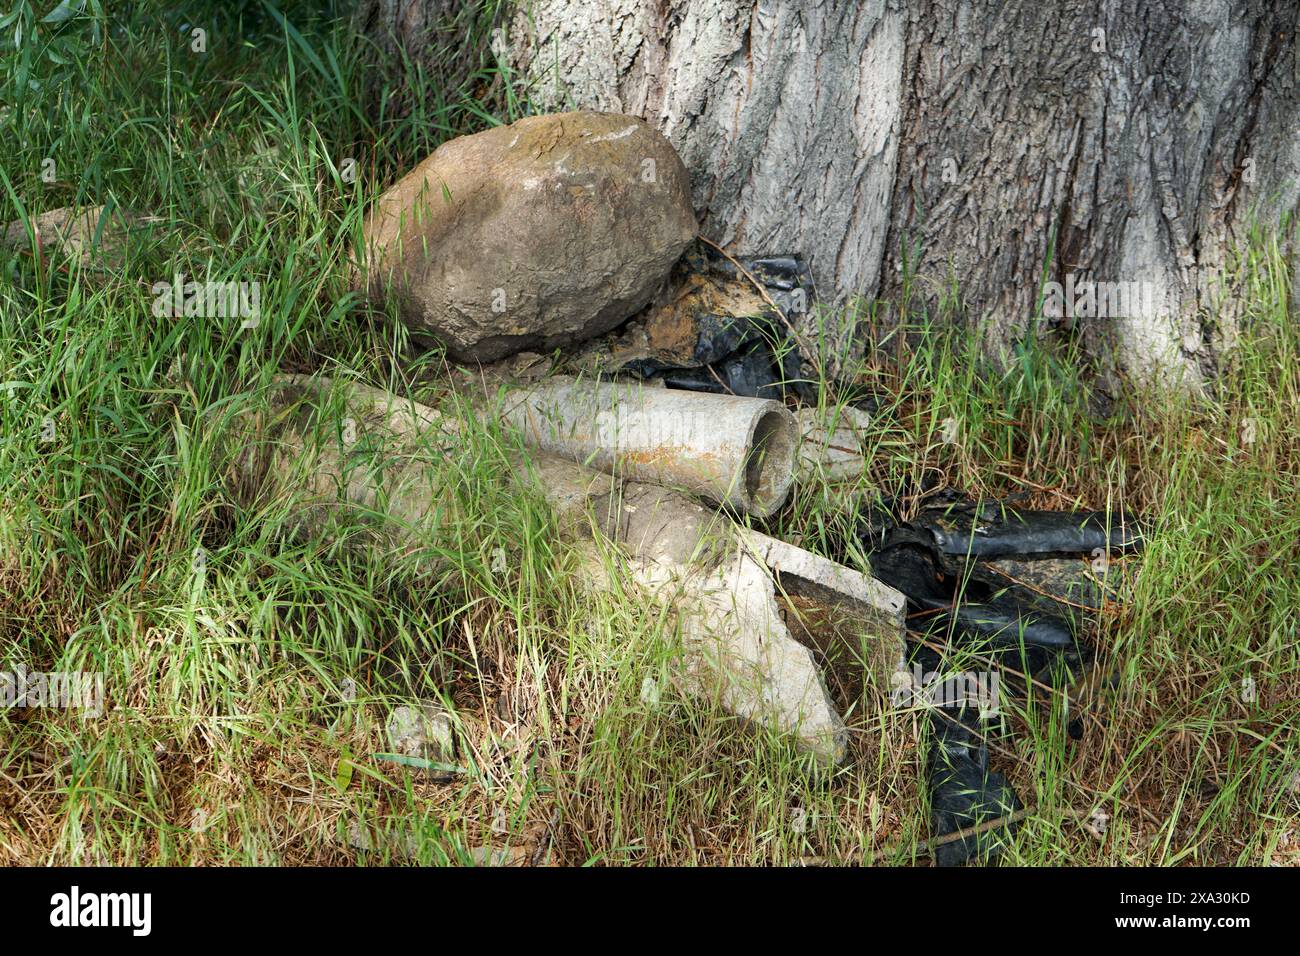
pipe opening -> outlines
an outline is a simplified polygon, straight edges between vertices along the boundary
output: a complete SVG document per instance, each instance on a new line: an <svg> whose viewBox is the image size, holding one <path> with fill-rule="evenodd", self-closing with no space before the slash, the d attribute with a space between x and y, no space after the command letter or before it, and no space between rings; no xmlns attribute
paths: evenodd
<svg viewBox="0 0 1300 956"><path fill-rule="evenodd" d="M761 415L754 426L744 470L745 490L755 512L765 516L776 510L784 500L793 477L792 463L795 451L795 430L792 418L782 410L770 410Z"/></svg>

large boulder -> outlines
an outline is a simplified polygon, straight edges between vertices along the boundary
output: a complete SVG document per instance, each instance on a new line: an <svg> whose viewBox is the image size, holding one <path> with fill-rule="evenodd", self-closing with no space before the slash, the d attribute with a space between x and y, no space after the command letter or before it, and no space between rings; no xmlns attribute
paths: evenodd
<svg viewBox="0 0 1300 956"><path fill-rule="evenodd" d="M605 333L646 305L697 232L687 174L678 155L664 137L639 118L609 113L575 112L538 116L445 143L383 195L365 224L364 237L371 292L391 289L398 297L402 319L414 333L441 339L454 359L485 362L527 349L548 349Z"/></svg>

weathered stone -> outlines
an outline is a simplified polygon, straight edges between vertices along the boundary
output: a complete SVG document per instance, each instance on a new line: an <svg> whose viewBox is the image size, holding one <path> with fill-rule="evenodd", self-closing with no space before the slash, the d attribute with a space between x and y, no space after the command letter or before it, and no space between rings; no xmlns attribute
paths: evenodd
<svg viewBox="0 0 1300 956"><path fill-rule="evenodd" d="M383 195L363 229L371 291L378 292L391 284L404 322L416 333L440 338L455 359L489 361L527 349L548 349L607 332L646 305L697 232L686 171L669 141L639 118L610 113L576 112L525 118L513 124L448 141Z"/></svg>

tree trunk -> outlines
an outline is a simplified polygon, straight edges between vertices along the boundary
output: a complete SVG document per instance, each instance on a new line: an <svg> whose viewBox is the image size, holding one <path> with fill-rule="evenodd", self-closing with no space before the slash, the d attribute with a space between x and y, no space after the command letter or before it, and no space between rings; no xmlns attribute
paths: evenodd
<svg viewBox="0 0 1300 956"><path fill-rule="evenodd" d="M1152 306L1077 318L1073 330L1105 368L1143 378L1172 373L1195 383L1212 374L1238 331L1239 295L1217 282L1254 209L1271 219L1297 205L1300 158L1296 4L1225 1L1105 0L1101 3L1067 2L981 5L940 0L909 3L903 136L891 206L889 251L917 247L916 274L955 282L970 319L987 323L990 345L1002 356L1038 315L1041 280L1146 283ZM945 182L943 164L952 159L956 182Z"/></svg>
<svg viewBox="0 0 1300 956"><path fill-rule="evenodd" d="M898 302L906 285L912 304L934 309L955 290L957 316L980 327L990 355L1006 362L1015 343L1031 335L1080 337L1105 378L1175 378L1194 385L1213 375L1239 330L1240 304L1232 288L1216 282L1256 214L1266 226L1295 211L1300 194L1300 52L1295 40L1300 4L1263 0L987 0L529 0L510 22L506 56L525 81L537 109L594 108L637 114L657 124L683 155L704 234L738 254L798 252L809 259L822 299L839 303L855 295ZM1078 295L1087 282L1140 284L1099 286L1096 309ZM1078 308L1054 309L1053 281ZM1138 303L1117 299L1131 289Z"/></svg>

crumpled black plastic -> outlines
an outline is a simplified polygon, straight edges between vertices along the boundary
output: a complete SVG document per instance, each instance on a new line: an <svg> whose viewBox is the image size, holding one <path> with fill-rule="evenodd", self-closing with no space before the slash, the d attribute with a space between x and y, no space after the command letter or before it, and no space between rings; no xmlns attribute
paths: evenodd
<svg viewBox="0 0 1300 956"><path fill-rule="evenodd" d="M1072 556L1080 561L1100 550L1108 554L1137 550L1145 539L1136 521L1127 515L1109 516L1101 512L1050 512L1019 509L1005 502L948 502L923 508L910 522L897 519L889 502L862 515L858 535L876 578L902 592L908 602L910 624L946 649L974 647L992 654L1016 653L1024 672L1034 676L1062 662L1074 670L1090 659L1090 651L1079 639L1088 603L1052 598L1000 576L997 561L1048 562ZM972 710L931 709L932 744L926 761L932 811L932 834L942 837L1015 812L1022 806L1004 777L989 769L987 748L977 731L981 721ZM935 847L935 859L945 867L995 855L1010 831L1008 827L999 827ZM942 664L943 650L913 642L913 656L929 659L935 670Z"/></svg>
<svg viewBox="0 0 1300 956"><path fill-rule="evenodd" d="M1100 511L1064 512L1025 510L1000 502L950 504L923 509L908 525L929 532L937 549L946 554L986 558L1015 555L1033 555L1074 553L1091 554L1098 550L1113 553L1135 550L1141 543L1141 533L1133 518L1122 514L1110 515Z"/></svg>
<svg viewBox="0 0 1300 956"><path fill-rule="evenodd" d="M1018 509L1004 502L983 503L960 502L924 508L911 521L897 521L886 506L866 514L858 534L875 577L906 595L915 625L955 646L974 646L994 652L1014 650L1023 653L1032 673L1060 658L1074 666L1087 656L1077 642L1085 609L1078 600L1055 600L1010 580L989 562L997 558L1054 559L1069 555L1081 559L1100 550L1110 554L1136 550L1144 541L1138 523L1128 515L1107 516L1104 512L1053 512Z"/></svg>
<svg viewBox="0 0 1300 956"><path fill-rule="evenodd" d="M689 356L633 358L594 372L600 379L630 375L642 380L662 381L669 388L814 404L820 400L822 384L799 347L792 329L813 303L815 290L811 273L805 261L798 255L747 256L733 261L704 245L683 257L674 274L680 281L683 276L702 275L730 283L758 284L776 307L766 306L753 315L715 314L703 309L695 310L690 320L694 337ZM833 398L876 415L888 400L861 385L846 381L833 381Z"/></svg>
<svg viewBox="0 0 1300 956"><path fill-rule="evenodd" d="M1037 603L1017 599L1013 584L997 590L981 580L949 573L923 534L907 528L892 529L876 547L867 547L873 576L906 596L914 626L952 646L974 648L994 653L1017 652L1031 672L1037 672L1061 654L1074 661L1080 657L1076 623L1067 617L1047 612Z"/></svg>
<svg viewBox="0 0 1300 956"><path fill-rule="evenodd" d="M674 368L649 360L629 364L623 371L632 371L642 378L659 378L667 387L722 394L780 400L784 400L787 390L798 394L812 387L800 380L800 358L796 352L788 351L779 357L767 341L749 342L713 363L693 368ZM815 401L815 391L804 400Z"/></svg>
<svg viewBox="0 0 1300 956"><path fill-rule="evenodd" d="M958 710L935 708L930 713L931 746L927 758L927 773L931 810L931 833L943 837L1015 814L1023 805L1003 775L990 769L988 747L979 732L978 719L968 707ZM1017 826L1014 821L934 846L933 857L939 866L961 865L973 859L986 861L998 855Z"/></svg>
<svg viewBox="0 0 1300 956"><path fill-rule="evenodd" d="M813 286L811 271L802 258L796 255L760 256L737 257L735 262L756 281L763 285L776 303L788 315L793 311L802 312L801 300L804 306L811 301ZM745 278L732 262L724 257L709 253L712 267L718 274L731 278ZM803 290L802 296L796 296L796 290Z"/></svg>
<svg viewBox="0 0 1300 956"><path fill-rule="evenodd" d="M680 366L653 359L631 361L618 371L646 379L660 379L668 387L723 394L783 400L790 396L805 403L816 403L819 388L803 374L804 358L793 341L788 324L806 311L814 296L811 272L800 257L791 255L739 257L736 261L747 276L731 261L707 248L702 252L686 257L684 268L707 272L725 279L759 282L782 314L770 308L762 314L748 317L720 316L702 312L693 317L696 337L690 366Z"/></svg>

